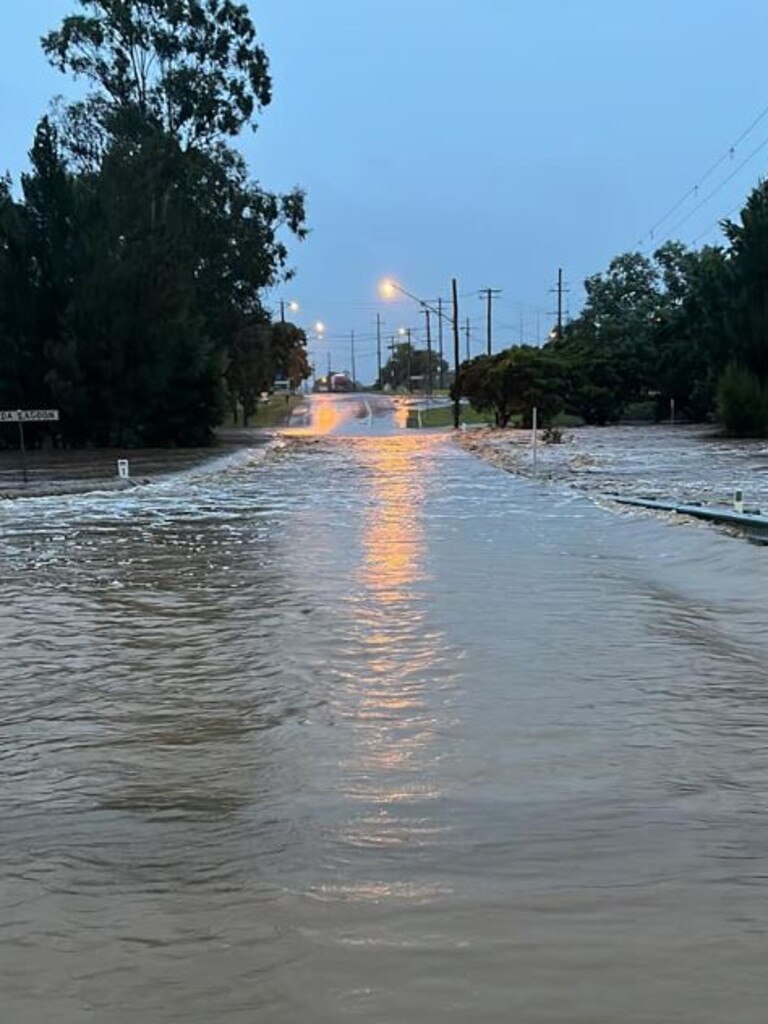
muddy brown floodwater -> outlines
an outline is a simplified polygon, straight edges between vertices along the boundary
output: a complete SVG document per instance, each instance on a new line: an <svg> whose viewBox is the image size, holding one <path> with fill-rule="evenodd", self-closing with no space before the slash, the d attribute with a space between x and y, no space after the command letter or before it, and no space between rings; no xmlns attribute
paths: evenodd
<svg viewBox="0 0 768 1024"><path fill-rule="evenodd" d="M130 493L15 501L0 506L0 999L2 1024L213 1024L506 1022L764 1024L768 994L765 966L768 923L768 659L766 551L713 529L681 527L604 508L569 487L520 479L475 459L443 436L397 431L383 406L332 404L321 407L326 437L312 437L312 415L298 421L297 437L227 457Z"/></svg>

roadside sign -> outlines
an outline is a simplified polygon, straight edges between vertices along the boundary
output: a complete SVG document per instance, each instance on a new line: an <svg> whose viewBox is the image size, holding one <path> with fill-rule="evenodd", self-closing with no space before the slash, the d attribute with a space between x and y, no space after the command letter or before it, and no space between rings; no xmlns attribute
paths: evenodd
<svg viewBox="0 0 768 1024"><path fill-rule="evenodd" d="M38 409L36 410L0 410L0 422L22 423L25 422L46 422L59 420L59 411L48 409Z"/></svg>
<svg viewBox="0 0 768 1024"><path fill-rule="evenodd" d="M0 423L17 423L19 428L19 442L22 464L22 471L24 483L28 482L27 456L24 435L23 423L29 423L59 421L59 410L43 409L24 410L18 409L16 410L0 410Z"/></svg>

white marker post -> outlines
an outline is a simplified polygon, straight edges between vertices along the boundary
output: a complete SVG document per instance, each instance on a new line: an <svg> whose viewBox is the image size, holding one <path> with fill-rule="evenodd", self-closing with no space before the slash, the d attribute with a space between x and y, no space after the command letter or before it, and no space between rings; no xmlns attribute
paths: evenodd
<svg viewBox="0 0 768 1024"><path fill-rule="evenodd" d="M117 460L118 475L120 479L127 480L130 478L129 462L126 458Z"/></svg>
<svg viewBox="0 0 768 1024"><path fill-rule="evenodd" d="M19 427L19 436L22 465L23 482L28 484L28 472L23 424L27 422L50 422L59 420L59 410L52 410L40 409L36 410L0 410L0 422L17 423Z"/></svg>
<svg viewBox="0 0 768 1024"><path fill-rule="evenodd" d="M536 473L537 465L537 407L534 406L532 412L532 436L533 458L533 469Z"/></svg>

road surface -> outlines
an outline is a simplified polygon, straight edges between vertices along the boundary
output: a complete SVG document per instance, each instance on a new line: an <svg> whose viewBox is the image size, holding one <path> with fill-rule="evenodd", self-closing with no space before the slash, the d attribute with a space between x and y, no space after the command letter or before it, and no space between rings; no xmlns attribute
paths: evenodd
<svg viewBox="0 0 768 1024"><path fill-rule="evenodd" d="M13 502L0 509L0 642L3 651L0 780L0 996L3 1024L251 1023L482 1024L639 1024L651 1021L763 1024L768 990L765 968L768 740L766 578L763 553L710 529L682 528L605 510L571 490L518 479L471 458L441 434L400 430L390 400L328 396L288 437L130 493Z"/></svg>

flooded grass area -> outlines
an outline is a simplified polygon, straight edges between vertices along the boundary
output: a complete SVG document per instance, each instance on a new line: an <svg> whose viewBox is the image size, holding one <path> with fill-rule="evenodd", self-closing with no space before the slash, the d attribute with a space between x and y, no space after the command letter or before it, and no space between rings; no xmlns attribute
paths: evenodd
<svg viewBox="0 0 768 1024"><path fill-rule="evenodd" d="M96 486L117 486L119 482L117 463L119 459L128 459L131 479L135 482L146 482L184 471L238 450L264 444L267 438L256 429L231 427L220 430L212 446L192 448L104 448L64 449L42 448L28 450L26 455L28 482L24 484L21 452L9 450L0 451L0 498L66 493L86 492Z"/></svg>
<svg viewBox="0 0 768 1024"><path fill-rule="evenodd" d="M743 490L746 503L768 509L768 440L731 440L717 436L711 426L626 425L601 428L585 427L563 430L563 444L546 444L538 440L535 467L530 430L476 430L458 438L464 448L501 468L524 476L564 483L591 494L653 497L709 503L731 502L735 489Z"/></svg>

